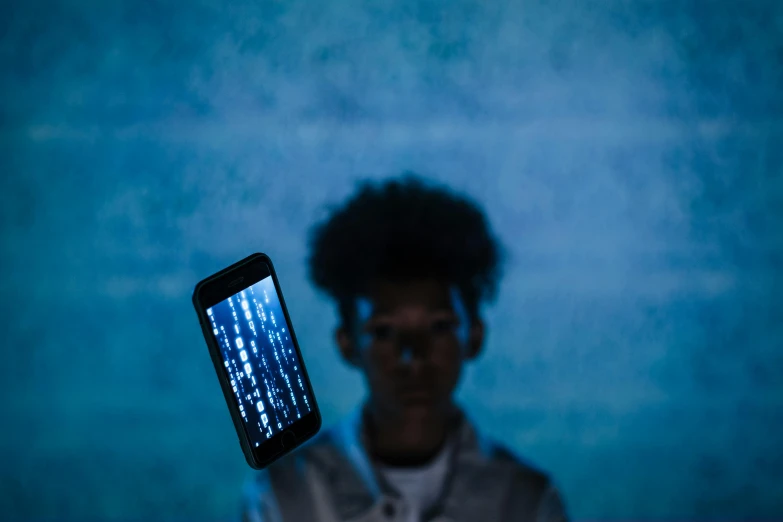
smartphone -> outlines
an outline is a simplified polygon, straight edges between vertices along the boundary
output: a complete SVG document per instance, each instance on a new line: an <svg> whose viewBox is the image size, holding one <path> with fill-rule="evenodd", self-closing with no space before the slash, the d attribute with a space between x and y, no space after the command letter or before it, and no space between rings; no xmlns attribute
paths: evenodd
<svg viewBox="0 0 783 522"><path fill-rule="evenodd" d="M267 255L256 253L199 282L194 289L193 301L211 357L247 462L253 469L262 469L316 435L321 428L321 417L273 264Z"/></svg>

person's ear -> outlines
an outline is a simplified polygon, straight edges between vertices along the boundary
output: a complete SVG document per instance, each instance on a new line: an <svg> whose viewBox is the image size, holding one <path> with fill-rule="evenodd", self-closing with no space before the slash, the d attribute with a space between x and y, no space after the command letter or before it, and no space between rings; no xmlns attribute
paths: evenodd
<svg viewBox="0 0 783 522"><path fill-rule="evenodd" d="M477 358L480 354L483 348L485 333L484 325L483 321L477 318L478 319L473 320L469 331L468 344L468 351L467 358L470 360Z"/></svg>
<svg viewBox="0 0 783 522"><path fill-rule="evenodd" d="M353 338L348 328L344 326L340 326L335 331L335 339L340 351L342 358L350 365L355 367L358 366L357 348Z"/></svg>

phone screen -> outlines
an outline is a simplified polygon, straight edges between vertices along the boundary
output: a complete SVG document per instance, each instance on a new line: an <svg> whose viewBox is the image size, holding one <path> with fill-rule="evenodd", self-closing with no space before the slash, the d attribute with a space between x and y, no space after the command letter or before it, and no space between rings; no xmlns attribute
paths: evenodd
<svg viewBox="0 0 783 522"><path fill-rule="evenodd" d="M207 309L207 315L222 354L223 364L233 391L249 438L253 446L257 447L311 412L313 401L302 374L302 364L298 357L272 277L268 276L262 280Z"/></svg>

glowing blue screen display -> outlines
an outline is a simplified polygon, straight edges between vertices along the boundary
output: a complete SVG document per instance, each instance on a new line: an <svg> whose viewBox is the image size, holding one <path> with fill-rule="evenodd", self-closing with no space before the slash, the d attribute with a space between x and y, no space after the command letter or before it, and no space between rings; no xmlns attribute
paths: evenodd
<svg viewBox="0 0 783 522"><path fill-rule="evenodd" d="M286 322L272 277L270 276L221 302L207 310L213 333L220 346L224 365L251 443L257 447L267 439L280 432L311 411L312 400L302 375L302 366L290 336L290 326Z"/></svg>

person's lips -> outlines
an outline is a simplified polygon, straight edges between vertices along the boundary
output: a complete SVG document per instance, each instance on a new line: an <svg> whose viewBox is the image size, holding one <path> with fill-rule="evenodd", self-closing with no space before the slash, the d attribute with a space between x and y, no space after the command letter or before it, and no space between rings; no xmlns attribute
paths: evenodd
<svg viewBox="0 0 783 522"><path fill-rule="evenodd" d="M398 394L403 403L408 404L419 404L431 402L434 395L431 390L425 387L408 387L400 389Z"/></svg>

